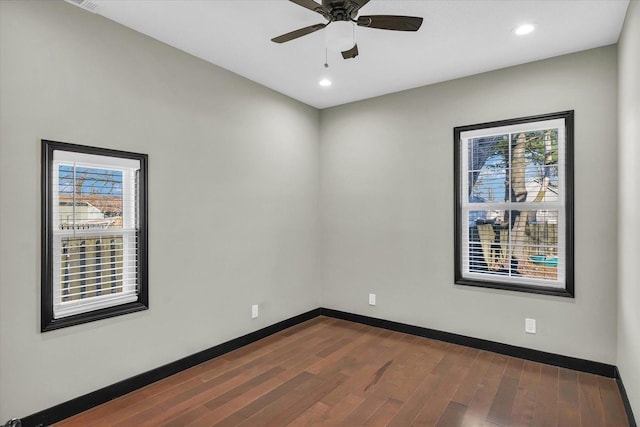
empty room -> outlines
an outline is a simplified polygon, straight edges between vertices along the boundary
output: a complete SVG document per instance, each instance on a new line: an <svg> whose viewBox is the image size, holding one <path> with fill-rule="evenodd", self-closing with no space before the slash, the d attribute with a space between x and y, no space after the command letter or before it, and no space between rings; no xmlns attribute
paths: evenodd
<svg viewBox="0 0 640 427"><path fill-rule="evenodd" d="M0 0L0 426L469 426L635 426L640 408L640 212L640 0Z"/></svg>

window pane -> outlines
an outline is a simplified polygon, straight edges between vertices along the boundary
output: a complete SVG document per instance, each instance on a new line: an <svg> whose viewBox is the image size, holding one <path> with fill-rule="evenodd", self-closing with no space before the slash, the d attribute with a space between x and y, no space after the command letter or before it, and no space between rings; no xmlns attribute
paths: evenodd
<svg viewBox="0 0 640 427"><path fill-rule="evenodd" d="M123 259L123 236L114 236L70 237L62 239L60 297L63 302L114 293L123 292L123 281L125 273Z"/></svg>
<svg viewBox="0 0 640 427"><path fill-rule="evenodd" d="M498 202L504 202L508 193L507 180L508 140L508 135L497 135L493 136L471 139L468 146L469 156L469 169L468 186L469 203Z"/></svg>
<svg viewBox="0 0 640 427"><path fill-rule="evenodd" d="M532 132L512 134L511 183L513 189L512 202L532 202L557 201L558 187L558 129L548 129Z"/></svg>
<svg viewBox="0 0 640 427"><path fill-rule="evenodd" d="M558 256L546 255L544 253L554 252L558 251L548 251L535 244L522 245L516 244L513 247L514 258L512 264L512 274L515 276L552 280L557 280L558 276Z"/></svg>
<svg viewBox="0 0 640 427"><path fill-rule="evenodd" d="M505 211L493 210L476 211L469 212L469 268L471 272L481 272L502 275L508 275L509 271L508 230L508 217L505 223Z"/></svg>
<svg viewBox="0 0 640 427"><path fill-rule="evenodd" d="M123 227L123 176L122 171L60 165L59 170L59 228L63 230L68 229L118 228Z"/></svg>
<svg viewBox="0 0 640 427"><path fill-rule="evenodd" d="M558 211L545 210L523 211L502 211L476 210L469 212L469 244L468 263L470 272L479 272L498 275L537 278L557 280L558 276Z"/></svg>

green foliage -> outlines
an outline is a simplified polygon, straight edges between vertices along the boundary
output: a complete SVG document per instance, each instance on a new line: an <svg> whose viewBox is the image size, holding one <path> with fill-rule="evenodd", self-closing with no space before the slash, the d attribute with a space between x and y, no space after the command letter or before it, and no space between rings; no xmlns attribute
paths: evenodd
<svg viewBox="0 0 640 427"><path fill-rule="evenodd" d="M558 161L558 132L556 128L549 130L543 130L525 133L526 142L525 151L525 156L527 163L538 166L551 165L557 165ZM509 135L498 135L493 138L492 154L488 157L494 157L499 156L501 161L485 166L494 169L506 169L510 166L509 155L510 150L509 143ZM551 162L546 163L545 134L549 134L551 146ZM511 149L516 143L520 133L513 133L511 136Z"/></svg>
<svg viewBox="0 0 640 427"><path fill-rule="evenodd" d="M556 128L551 130L539 131L525 133L526 141L526 148L525 146L527 163L532 163L536 165L557 165L558 161L558 132ZM545 161L546 156L545 141L545 134L549 135L551 146L551 162L547 163ZM517 139L517 135L512 135L512 144Z"/></svg>

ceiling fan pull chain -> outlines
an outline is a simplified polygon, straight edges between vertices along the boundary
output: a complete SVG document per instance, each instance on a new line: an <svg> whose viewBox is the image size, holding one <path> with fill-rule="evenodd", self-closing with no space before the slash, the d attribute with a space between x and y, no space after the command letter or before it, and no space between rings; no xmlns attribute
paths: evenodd
<svg viewBox="0 0 640 427"><path fill-rule="evenodd" d="M325 49L325 61L324 66L325 68L329 68L328 61L328 52L327 54L328 49L326 47Z"/></svg>

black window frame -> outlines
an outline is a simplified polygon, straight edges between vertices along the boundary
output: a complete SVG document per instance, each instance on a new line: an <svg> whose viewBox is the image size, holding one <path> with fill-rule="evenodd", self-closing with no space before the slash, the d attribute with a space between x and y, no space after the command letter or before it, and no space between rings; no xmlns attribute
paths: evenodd
<svg viewBox="0 0 640 427"><path fill-rule="evenodd" d="M41 144L41 300L41 332L45 332L122 315L149 309L148 296L148 155L125 151L81 145L42 139ZM109 307L97 309L56 319L54 315L53 290L54 257L53 244L54 240L52 223L53 217L53 160L55 151L67 151L79 153L136 160L140 162L140 168L138 176L138 191L136 199L137 207L137 247L136 268L137 300Z"/></svg>
<svg viewBox="0 0 640 427"><path fill-rule="evenodd" d="M574 122L574 110L558 112L469 125L455 127L453 131L454 151L454 258L454 281L455 285L461 285L564 297L575 298L574 267ZM461 174L466 168L462 169L461 136L463 132L550 120L563 119L565 124L564 204L565 214L565 254L566 258L564 288L537 285L533 284L509 283L493 280L489 277L481 280L475 278L463 277L462 265L463 236L462 229L464 220L462 210L462 197L466 196L462 188L462 178Z"/></svg>

